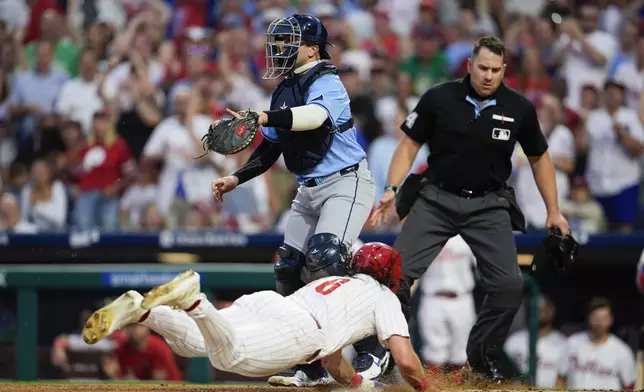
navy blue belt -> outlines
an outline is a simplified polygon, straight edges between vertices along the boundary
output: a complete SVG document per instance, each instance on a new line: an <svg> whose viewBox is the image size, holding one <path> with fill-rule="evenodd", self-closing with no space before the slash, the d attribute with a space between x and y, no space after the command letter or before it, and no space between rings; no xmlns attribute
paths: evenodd
<svg viewBox="0 0 644 392"><path fill-rule="evenodd" d="M359 163L353 165L340 170L340 171L331 174L323 177L313 178L315 179L310 179L303 183L304 186L309 187L314 187L325 182L328 179L339 174L339 176L343 176L350 173L357 171L359 167Z"/></svg>

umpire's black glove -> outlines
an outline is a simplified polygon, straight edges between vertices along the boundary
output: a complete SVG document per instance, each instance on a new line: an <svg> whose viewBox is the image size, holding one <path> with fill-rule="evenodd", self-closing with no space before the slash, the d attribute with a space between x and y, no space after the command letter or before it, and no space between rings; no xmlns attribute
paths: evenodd
<svg viewBox="0 0 644 392"><path fill-rule="evenodd" d="M571 269L577 261L579 249L579 243L572 237L572 233L564 236L558 228L552 228L543 242L535 254L531 266L531 271L533 275L547 275L553 273L559 278L563 278Z"/></svg>

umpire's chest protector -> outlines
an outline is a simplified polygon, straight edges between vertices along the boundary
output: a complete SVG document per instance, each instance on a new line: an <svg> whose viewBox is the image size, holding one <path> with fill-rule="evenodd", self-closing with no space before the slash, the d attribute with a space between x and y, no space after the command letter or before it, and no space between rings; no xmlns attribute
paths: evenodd
<svg viewBox="0 0 644 392"><path fill-rule="evenodd" d="M287 129L275 128L287 168L295 174L308 174L319 164L329 151L333 140L333 129L330 118L321 127L314 130L300 131L295 132ZM321 62L305 73L284 79L277 87L272 95L271 110L276 110L306 105L307 92L313 82L322 76L333 73L337 73L337 69L332 65L326 62Z"/></svg>

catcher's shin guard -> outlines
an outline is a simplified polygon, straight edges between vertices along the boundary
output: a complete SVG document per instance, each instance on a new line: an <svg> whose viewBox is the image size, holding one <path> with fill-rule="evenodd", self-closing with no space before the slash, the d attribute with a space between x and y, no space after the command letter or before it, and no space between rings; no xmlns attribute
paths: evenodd
<svg viewBox="0 0 644 392"><path fill-rule="evenodd" d="M300 273L305 263L305 255L294 248L284 243L277 251L278 258L275 264L274 269L276 280L276 291L283 296L287 296L293 293L302 286L300 279Z"/></svg>

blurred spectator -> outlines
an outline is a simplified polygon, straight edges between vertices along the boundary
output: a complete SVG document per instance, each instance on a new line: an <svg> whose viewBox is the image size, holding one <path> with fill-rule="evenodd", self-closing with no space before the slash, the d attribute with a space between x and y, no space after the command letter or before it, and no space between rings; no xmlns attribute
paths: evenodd
<svg viewBox="0 0 644 392"><path fill-rule="evenodd" d="M34 46L36 60L34 68L17 76L12 89L10 113L13 121L18 121L18 132L19 140L23 140L35 132L38 124L39 117L52 113L59 93L67 77L64 73L52 67L53 54L52 45L49 41L38 41Z"/></svg>
<svg viewBox="0 0 644 392"><path fill-rule="evenodd" d="M586 123L585 146L588 152L587 175L588 184L592 194L602 206L608 221L612 227L622 232L630 232L638 210L639 184L641 174L641 169L638 158L644 150L644 130L636 112L632 109L624 106L624 86L614 81L608 81L604 89L604 107L591 112Z"/></svg>
<svg viewBox="0 0 644 392"><path fill-rule="evenodd" d="M542 388L555 388L557 383L558 370L559 366L565 355L565 347L566 339L564 335L555 329L553 324L555 319L555 304L549 299L543 296L539 298L538 313L538 318L539 328L537 338L537 369L535 386ZM510 335L505 344L505 351L508 355L517 365L523 374L528 374L529 368L529 333L528 329L524 329Z"/></svg>
<svg viewBox="0 0 644 392"><path fill-rule="evenodd" d="M3 190L11 194L19 200L21 195L22 188L28 183L30 177L28 167L18 162L14 162L9 169L9 175L7 180L5 184Z"/></svg>
<svg viewBox="0 0 644 392"><path fill-rule="evenodd" d="M34 225L21 219L21 215L20 206L18 198L7 192L0 195L0 228L2 232L22 234L37 234L38 228Z"/></svg>
<svg viewBox="0 0 644 392"><path fill-rule="evenodd" d="M519 73L512 77L506 79L506 84L510 87L518 91L527 98L536 103L537 103L543 94L551 90L551 81L544 68L539 50L535 48L531 48L523 51L521 59L521 67Z"/></svg>
<svg viewBox="0 0 644 392"><path fill-rule="evenodd" d="M79 62L80 77L69 80L63 85L58 97L56 104L56 112L63 117L64 120L73 120L82 124L82 130L86 136L90 133L93 113L99 110L103 105L98 93L99 79L96 54L90 50L85 50L80 53Z"/></svg>
<svg viewBox="0 0 644 392"><path fill-rule="evenodd" d="M538 117L542 130L548 142L548 150L556 171L555 175L559 200L563 200L568 196L570 188L568 175L573 172L575 161L575 142L573 134L566 126L561 123L563 116L560 103L554 96L543 99L538 110ZM534 228L541 229L545 228L547 215L545 205L542 200L534 180L530 162L521 149L517 144L513 158L513 167L516 177L516 194L518 203L526 218L528 225Z"/></svg>
<svg viewBox="0 0 644 392"><path fill-rule="evenodd" d="M114 37L115 31L113 27L107 23L102 22L98 22L90 25L87 30L87 34L83 37L85 41L85 50L91 51L95 54L100 72L107 72L109 59L109 53L112 46L112 41Z"/></svg>
<svg viewBox="0 0 644 392"><path fill-rule="evenodd" d="M116 231L119 227L120 206L119 198L129 183L134 167L134 162L129 148L123 139L117 135L111 122L109 113L104 109L94 114L93 123L93 128L90 134L87 147L80 154L82 162L79 175L80 194L75 206L75 225L82 230L87 230L99 227L105 231Z"/></svg>
<svg viewBox="0 0 644 392"><path fill-rule="evenodd" d="M78 70L78 54L79 50L69 37L65 37L66 24L64 16L57 11L52 9L47 9L42 15L40 25L40 33L39 42L43 41L48 42L51 46L53 57L52 67L64 73L69 77L76 77ZM39 61L37 51L38 42L32 42L27 45L25 49L25 55L28 63L31 68L35 67Z"/></svg>
<svg viewBox="0 0 644 392"><path fill-rule="evenodd" d="M593 2L585 2L579 6L579 19L567 18L559 25L562 33L558 44L564 52L564 61L561 71L568 85L567 103L573 108L579 108L581 97L581 87L586 84L592 84L601 89L606 79L606 72L611 60L618 49L616 39L608 33L599 30L600 8Z"/></svg>
<svg viewBox="0 0 644 392"><path fill-rule="evenodd" d="M26 27L29 21L29 16L30 10L25 0L5 0L0 3L0 23L3 25L3 29L10 33L17 31Z"/></svg>
<svg viewBox="0 0 644 392"><path fill-rule="evenodd" d="M123 228L136 228L140 227L141 221L141 216L146 205L153 203L158 199L158 193L157 178L158 174L156 169L151 162L145 162L138 166L137 181L129 187L124 194L120 204L121 218L121 223Z"/></svg>
<svg viewBox="0 0 644 392"><path fill-rule="evenodd" d="M604 298L593 298L588 305L588 330L571 335L566 341L565 352L558 370L559 378L557 384L557 388L578 389L633 390L636 378L636 367L634 354L630 347L610 332L614 321L610 302Z"/></svg>
<svg viewBox="0 0 644 392"><path fill-rule="evenodd" d="M375 114L374 102L372 96L366 94L362 89L360 78L357 69L351 65L341 65L338 70L340 78L346 89L350 99L351 113L355 122L356 127L358 130L358 140L364 149L374 140L382 134L382 127Z"/></svg>
<svg viewBox="0 0 644 392"><path fill-rule="evenodd" d="M163 216L158 209L155 204L151 203L144 207L141 216L141 224L140 226L141 230L151 232L157 232L167 229L166 225L165 220Z"/></svg>
<svg viewBox="0 0 644 392"><path fill-rule="evenodd" d="M109 379L118 380L152 380L181 381L182 377L172 351L163 339L151 333L148 327L138 324L130 324L123 329L127 338L119 343L113 354L105 357L102 362L102 368Z"/></svg>
<svg viewBox="0 0 644 392"><path fill-rule="evenodd" d="M64 230L66 226L68 200L66 191L62 182L53 178L52 168L49 162L44 159L39 159L34 162L32 166L32 180L22 189L21 200L21 210L23 219L36 225L41 232L56 232Z"/></svg>
<svg viewBox="0 0 644 392"><path fill-rule="evenodd" d="M579 110L578 108L577 113L580 117L583 123L587 121L589 114L600 107L600 100L601 96L598 90L595 86L591 84L586 85L582 86L581 93L581 100Z"/></svg>
<svg viewBox="0 0 644 392"><path fill-rule="evenodd" d="M31 10L29 19L29 23L27 27L25 38L24 39L26 43L40 38L43 30L42 25L44 14L48 11L55 11L58 13L62 13L62 8L57 0L26 0Z"/></svg>
<svg viewBox="0 0 644 392"><path fill-rule="evenodd" d="M619 49L610 62L610 67L607 76L610 79L616 78L616 72L625 62L629 62L633 60L635 56L636 47L639 41L639 29L638 22L634 20L628 19L620 26L619 43Z"/></svg>
<svg viewBox="0 0 644 392"><path fill-rule="evenodd" d="M0 119L0 189L2 189L4 183L8 181L9 177L9 169L12 163L15 159L17 155L17 150L16 143L10 132L7 123Z"/></svg>
<svg viewBox="0 0 644 392"><path fill-rule="evenodd" d="M376 203L380 200L386 184L391 159L398 144L404 135L404 132L399 128L409 113L407 105L398 103L393 111L394 115L389 117L385 127L386 133L373 141L369 146L367 153L367 159L370 171L374 180L376 187ZM428 150L425 144L417 155L410 171L414 172L427 160Z"/></svg>
<svg viewBox="0 0 644 392"><path fill-rule="evenodd" d="M626 86L626 104L632 109L638 112L641 122L644 118L641 107L642 95L644 91L644 36L638 40L632 57L620 63L617 68L615 74L615 80Z"/></svg>
<svg viewBox="0 0 644 392"><path fill-rule="evenodd" d="M463 10L461 13L461 21L442 26L442 31L445 42L445 53L448 63L448 71L453 75L470 56L475 40L474 30L467 18L471 17L474 18L473 13L469 10Z"/></svg>
<svg viewBox="0 0 644 392"><path fill-rule="evenodd" d="M57 176L63 180L66 184L76 191L78 186L79 175L81 171L82 161L82 154L86 146L86 139L80 123L73 121L66 121L61 126L61 134L65 147L61 154L58 155L57 168Z"/></svg>
<svg viewBox="0 0 644 392"><path fill-rule="evenodd" d="M227 220L229 226L229 230L250 234L267 231L273 226L274 216L278 213L275 210L275 202L271 203L272 196L268 178L264 176L260 176L252 179L240 185L223 200L222 209L223 219ZM237 167L240 167L246 163L255 148L248 148L235 155ZM254 145L258 145L257 141Z"/></svg>
<svg viewBox="0 0 644 392"><path fill-rule="evenodd" d="M583 177L578 177L573 180L569 199L560 201L560 209L562 214L567 218L573 234L577 238L581 238L583 234L593 234L600 233L606 230L606 224L603 211L601 205L592 198L586 182Z"/></svg>
<svg viewBox="0 0 644 392"><path fill-rule="evenodd" d="M157 205L162 215L167 218L169 227L176 227L181 216L187 212L189 206L198 203L212 203L212 197L210 187L203 187L204 183L209 183L212 178L217 178L218 168L225 172L226 157L218 154L210 153L198 160L194 159L202 154L203 149L201 139L207 131L214 119L197 113L197 109L201 106L200 86L195 86L191 89L184 87L175 93L174 115L165 119L155 128L153 133L147 142L143 154L145 159L161 161L163 165L159 181L159 189Z"/></svg>
<svg viewBox="0 0 644 392"><path fill-rule="evenodd" d="M550 76L554 76L563 60L564 51L560 45L558 45L558 37L557 32L555 29L555 24L548 18L543 17L535 20L535 32L534 36L535 42L535 47L539 49L542 61L546 71Z"/></svg>
<svg viewBox="0 0 644 392"><path fill-rule="evenodd" d="M10 100L9 101L10 93L10 81L8 76L2 68L0 68L0 122L5 123L9 120L9 116Z"/></svg>
<svg viewBox="0 0 644 392"><path fill-rule="evenodd" d="M362 46L368 49L377 48L383 50L388 58L397 61L399 57L400 47L399 36L393 31L390 23L389 14L385 11L378 11L373 12L374 22L374 35L362 42Z"/></svg>
<svg viewBox="0 0 644 392"><path fill-rule="evenodd" d="M181 229L189 231L200 231L207 230L211 226L212 226L209 218L207 214L201 211L197 208L193 206L188 212L185 217L184 221L181 226Z"/></svg>
<svg viewBox="0 0 644 392"><path fill-rule="evenodd" d="M172 115L173 111L172 104L174 103L176 92L184 89L186 87L191 89L193 85L200 77L204 75L208 67L208 63L206 57L195 48L188 48L188 51L186 59L186 76L174 84L170 90L168 96L168 115Z"/></svg>
<svg viewBox="0 0 644 392"><path fill-rule="evenodd" d="M164 77L164 69L160 62L156 60L153 50L152 39L145 32L146 25L149 21L149 14L141 13L127 28L133 31L127 31L119 44L127 60L114 68L106 75L101 93L110 106L114 106L117 113L117 131L126 141L135 157L139 158L145 144L153 129L163 118L159 109L163 106L164 95L158 88Z"/></svg>
<svg viewBox="0 0 644 392"><path fill-rule="evenodd" d="M449 64L447 58L440 48L440 33L435 26L417 25L413 33L415 49L414 55L403 60L400 67L399 83L404 86L404 91L414 94L419 96L432 86L438 83L449 79Z"/></svg>
<svg viewBox="0 0 644 392"><path fill-rule="evenodd" d="M58 122L56 116L52 114L46 114L39 118L35 132L28 136L19 146L18 153L16 161L30 166L34 160L54 154L58 152L64 151L65 147L64 142L61 137L58 126Z"/></svg>

